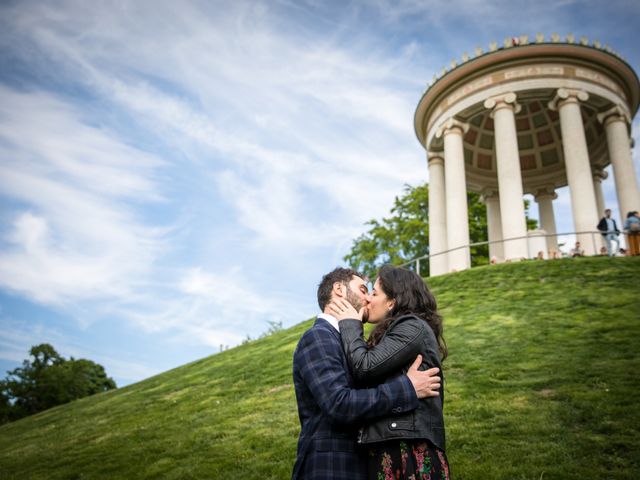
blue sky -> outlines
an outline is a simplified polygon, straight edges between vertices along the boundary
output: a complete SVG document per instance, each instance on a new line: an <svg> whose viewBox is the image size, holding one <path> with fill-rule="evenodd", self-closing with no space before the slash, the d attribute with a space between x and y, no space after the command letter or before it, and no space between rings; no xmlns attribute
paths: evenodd
<svg viewBox="0 0 640 480"><path fill-rule="evenodd" d="M89 358L102 364L121 386L220 351L220 344L232 346L266 331L271 320L290 326L316 314L315 288L322 274L339 264L368 219L384 217L405 183L416 185L428 180L425 153L413 135L413 110L434 73L464 53L508 37L535 32L584 35L610 45L640 71L640 55L637 45L640 5L637 1L546 1L542 2L451 0L445 2L413 0L357 2L285 1L254 2L76 1L39 2L20 0L0 3L0 371L18 366L32 345L48 341L64 356ZM564 188L554 206L559 231L573 230L568 192ZM608 205L616 203L612 175L604 185ZM634 152L635 171L640 171L638 153Z"/></svg>

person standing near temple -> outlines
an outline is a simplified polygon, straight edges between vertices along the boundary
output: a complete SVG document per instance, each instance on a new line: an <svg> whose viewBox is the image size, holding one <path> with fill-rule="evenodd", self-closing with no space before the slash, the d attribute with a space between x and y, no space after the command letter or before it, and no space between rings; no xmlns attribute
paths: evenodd
<svg viewBox="0 0 640 480"><path fill-rule="evenodd" d="M620 233L615 221L611 216L611 210L607 208L604 212L604 217L601 218L597 226L597 228L601 233L605 240L607 249L607 255L612 256L619 250L620 244L618 237ZM616 247L614 251L612 248L612 242L616 242Z"/></svg>
<svg viewBox="0 0 640 480"><path fill-rule="evenodd" d="M630 256L640 255L640 216L638 211L632 211L628 213L624 226L625 233L627 234L628 252Z"/></svg>

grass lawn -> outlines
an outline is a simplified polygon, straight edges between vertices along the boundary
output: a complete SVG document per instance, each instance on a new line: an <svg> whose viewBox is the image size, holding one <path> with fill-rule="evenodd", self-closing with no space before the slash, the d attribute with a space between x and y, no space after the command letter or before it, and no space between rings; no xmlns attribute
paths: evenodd
<svg viewBox="0 0 640 480"><path fill-rule="evenodd" d="M455 479L580 479L585 478L640 479L640 379L640 280L640 257L570 259L489 266L427 280L445 317L445 335L451 356L445 361L446 391L447 452ZM298 339L311 324L309 320L292 328L184 366L130 386L64 405L0 428L0 479L47 479L142 478L197 479L232 478L279 479L290 478L299 428L291 377L291 357Z"/></svg>

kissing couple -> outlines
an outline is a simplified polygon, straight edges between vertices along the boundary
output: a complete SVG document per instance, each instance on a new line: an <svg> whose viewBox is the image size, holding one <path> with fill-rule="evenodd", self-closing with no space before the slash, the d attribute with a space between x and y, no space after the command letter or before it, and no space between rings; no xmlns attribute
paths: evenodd
<svg viewBox="0 0 640 480"><path fill-rule="evenodd" d="M292 479L315 480L450 479L449 467L445 452L445 430L443 414L444 386L441 363L448 354L442 334L443 327L435 299L420 276L406 269L385 264L380 270L371 292L364 276L352 269L338 267L324 276L318 287L318 303L321 311L312 327L302 335L293 356L293 378L301 427ZM365 340L363 325L367 322L376 325Z"/></svg>

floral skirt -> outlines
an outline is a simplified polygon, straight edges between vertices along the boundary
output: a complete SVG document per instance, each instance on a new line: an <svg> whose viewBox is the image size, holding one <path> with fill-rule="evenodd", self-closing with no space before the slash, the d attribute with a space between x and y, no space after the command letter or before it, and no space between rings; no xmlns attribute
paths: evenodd
<svg viewBox="0 0 640 480"><path fill-rule="evenodd" d="M373 444L369 449L368 458L368 479L373 480L450 480L450 475L448 462L444 452L434 446L431 442L424 440L400 440Z"/></svg>

